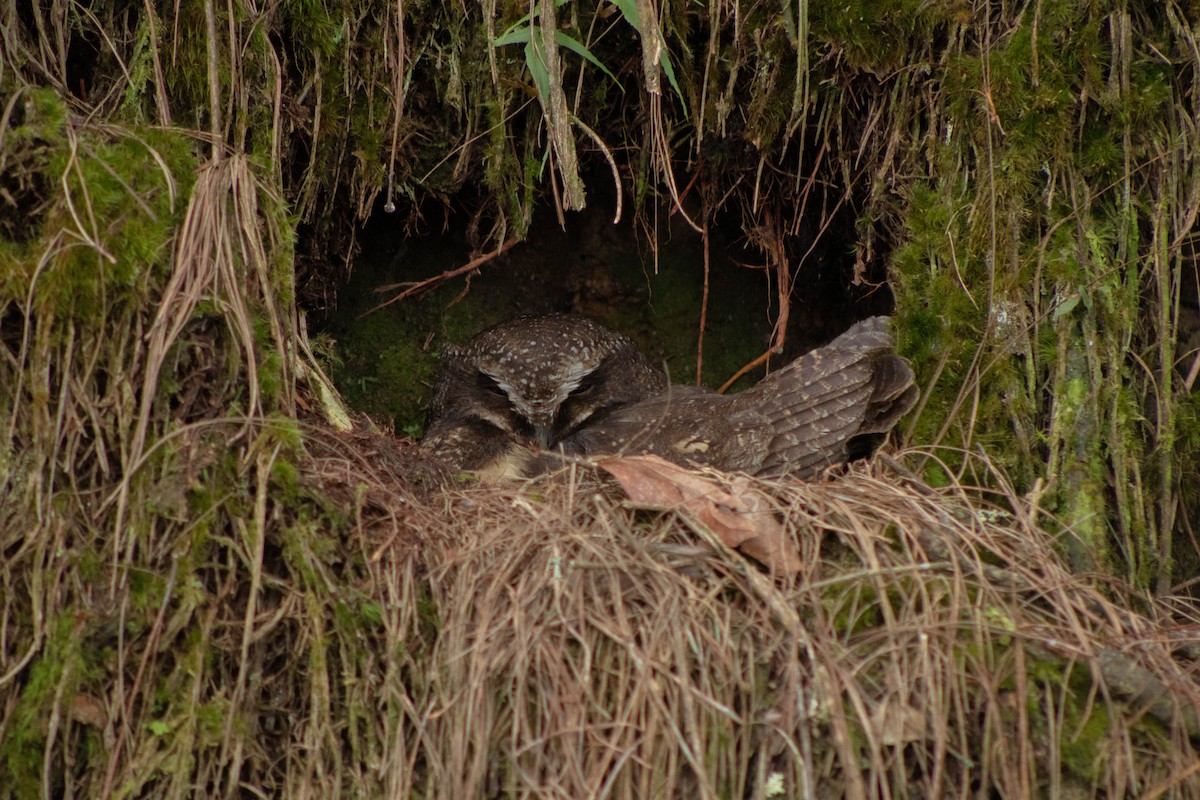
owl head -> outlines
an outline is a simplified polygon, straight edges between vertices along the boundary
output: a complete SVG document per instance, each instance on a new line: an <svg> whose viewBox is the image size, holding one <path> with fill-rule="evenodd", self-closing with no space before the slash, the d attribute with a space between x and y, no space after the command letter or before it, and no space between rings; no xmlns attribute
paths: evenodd
<svg viewBox="0 0 1200 800"><path fill-rule="evenodd" d="M567 314L519 317L484 331L462 345L444 348L442 371L431 403L426 438L450 428L471 428L480 436L498 431L512 440L548 449L596 415L665 390L666 376L641 354L631 340L589 319Z"/></svg>

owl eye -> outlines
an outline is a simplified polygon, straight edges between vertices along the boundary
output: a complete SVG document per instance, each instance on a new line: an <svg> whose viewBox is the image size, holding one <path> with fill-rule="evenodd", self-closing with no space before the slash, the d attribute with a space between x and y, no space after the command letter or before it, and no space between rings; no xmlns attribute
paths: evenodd
<svg viewBox="0 0 1200 800"><path fill-rule="evenodd" d="M482 372L477 375L477 384L484 390L494 396L507 399L507 392L490 376Z"/></svg>
<svg viewBox="0 0 1200 800"><path fill-rule="evenodd" d="M570 398L585 398L592 394L600 381L593 375L582 381L578 387L570 393Z"/></svg>

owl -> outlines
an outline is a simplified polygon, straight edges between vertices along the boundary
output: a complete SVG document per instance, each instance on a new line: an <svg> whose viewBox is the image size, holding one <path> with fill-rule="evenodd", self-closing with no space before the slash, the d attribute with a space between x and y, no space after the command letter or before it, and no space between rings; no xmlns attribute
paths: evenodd
<svg viewBox="0 0 1200 800"><path fill-rule="evenodd" d="M829 344L803 355L744 392L728 396L693 387L673 386L663 393L624 406L566 433L559 444L566 453L587 456L603 454L654 454L676 463L702 465L770 477L787 475L809 480L825 467L870 454L876 444L915 403L918 393L908 361L894 354L886 317L874 317L856 324Z"/></svg>
<svg viewBox="0 0 1200 800"><path fill-rule="evenodd" d="M667 391L665 373L640 353L632 341L587 318L568 314L518 317L484 331L460 346L447 346L443 352L441 371L430 403L422 448L443 458L457 468L478 471L486 480L520 476L534 469L535 449L554 449L585 426L618 408Z"/></svg>

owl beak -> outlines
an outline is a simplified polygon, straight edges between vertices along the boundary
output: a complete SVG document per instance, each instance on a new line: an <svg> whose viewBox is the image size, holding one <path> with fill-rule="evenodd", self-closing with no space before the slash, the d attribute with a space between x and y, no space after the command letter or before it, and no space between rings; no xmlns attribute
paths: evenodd
<svg viewBox="0 0 1200 800"><path fill-rule="evenodd" d="M545 450L550 449L553 435L553 430L552 423L536 425L535 430L535 439L539 448Z"/></svg>

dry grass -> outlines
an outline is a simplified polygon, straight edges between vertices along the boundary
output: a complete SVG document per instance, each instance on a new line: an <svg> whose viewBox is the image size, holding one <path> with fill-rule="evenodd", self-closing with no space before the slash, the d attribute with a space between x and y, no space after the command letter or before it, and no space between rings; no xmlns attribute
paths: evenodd
<svg viewBox="0 0 1200 800"><path fill-rule="evenodd" d="M1200 693L1194 674L1200 639L1194 606L1130 597L1069 574L1056 556L1062 544L1023 514L1024 502L955 486L935 491L880 463L811 485L760 482L804 555L804 572L779 581L739 554L714 546L678 514L630 509L615 486L586 465L526 485L498 488L460 482L422 459L409 442L361 430L349 436L294 422L214 419L181 427L169 438L175 458L157 468L158 486L187 482L189 514L166 519L111 573L112 532L53 516L22 539L14 515L3 526L0 723L10 793L106 797L733 797L1200 796L1195 747ZM223 457L220 443L248 431L244 441Z"/></svg>
<svg viewBox="0 0 1200 800"><path fill-rule="evenodd" d="M792 583L778 584L737 554L711 549L673 515L633 511L586 471L515 490L455 489L413 508L406 524L424 532L416 546L390 550L371 570L376 589L392 600L385 615L387 651L407 654L386 670L407 678L384 685L380 702L395 719L384 771L389 796L482 797L762 797L781 785L783 796L965 796L981 788L1016 797L1079 789L1115 797L1168 787L1194 797L1200 785L1190 771L1200 691L1188 671L1200 631L1179 631L1164 610L1157 618L1124 611L1062 568L1046 534L1027 522L989 511L960 490L934 493L866 469L827 483L768 487L808 556L809 569Z"/></svg>

